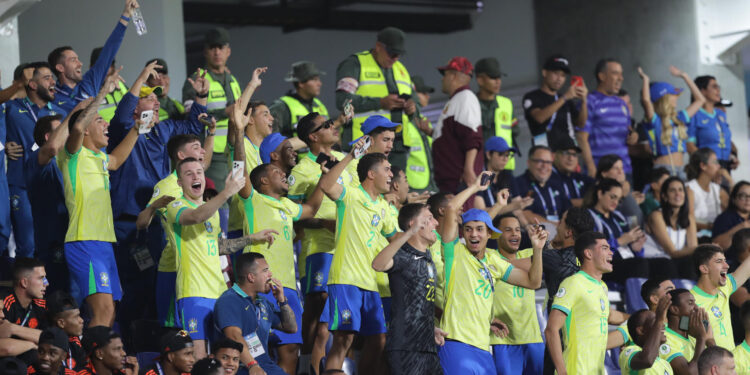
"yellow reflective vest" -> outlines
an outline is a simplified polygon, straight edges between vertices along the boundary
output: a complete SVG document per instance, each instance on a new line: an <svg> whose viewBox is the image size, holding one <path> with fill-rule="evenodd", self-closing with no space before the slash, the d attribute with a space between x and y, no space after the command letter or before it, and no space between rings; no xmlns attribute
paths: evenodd
<svg viewBox="0 0 750 375"><path fill-rule="evenodd" d="M495 136L504 138L510 147L513 147L512 131L513 113L513 106L511 100L503 96L497 95L496 99L498 106L495 110L494 118ZM515 157L511 157L505 167L506 170L514 170L515 162Z"/></svg>
<svg viewBox="0 0 750 375"><path fill-rule="evenodd" d="M206 107L209 112L213 110L222 109L226 108L227 104L227 96L224 90L222 83L214 80L210 74L206 74L205 78L210 83ZM228 118L224 118L223 120L217 121L216 132L214 140L214 148L213 152L218 153L223 153L226 147L228 130ZM236 79L232 74L231 76L230 86L235 100L239 100L241 93L241 89Z"/></svg>
<svg viewBox="0 0 750 375"><path fill-rule="evenodd" d="M312 111L308 110L299 100L291 96L286 95L281 97L280 100L285 103L289 110L292 124L294 129L293 135L297 136L296 128L300 119L312 112L317 112L326 118L329 117L327 109L323 103L318 98L313 98Z"/></svg>
<svg viewBox="0 0 750 375"><path fill-rule="evenodd" d="M126 85L122 82L118 82L119 86L111 93L106 95L104 103L99 105L98 111L99 113L105 121L109 122L113 119L117 106L124 96L129 91Z"/></svg>

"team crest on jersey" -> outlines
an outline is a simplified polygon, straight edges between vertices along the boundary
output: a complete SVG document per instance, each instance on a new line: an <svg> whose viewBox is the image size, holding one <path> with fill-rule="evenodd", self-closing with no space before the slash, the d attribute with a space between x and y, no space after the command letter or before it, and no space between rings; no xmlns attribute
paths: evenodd
<svg viewBox="0 0 750 375"><path fill-rule="evenodd" d="M722 313L719 308L720 307L714 306L711 309L711 311L714 315L715 317L720 318L721 318L723 314Z"/></svg>
<svg viewBox="0 0 750 375"><path fill-rule="evenodd" d="M196 333L198 324L196 319L195 318L191 318L188 323L188 327L189 333Z"/></svg>
<svg viewBox="0 0 750 375"><path fill-rule="evenodd" d="M479 272L481 276L485 279L489 280L491 276L489 272L485 267L478 269Z"/></svg>
<svg viewBox="0 0 750 375"><path fill-rule="evenodd" d="M160 189L157 187L155 187L154 190L152 197L154 198L158 196L160 192Z"/></svg>
<svg viewBox="0 0 750 375"><path fill-rule="evenodd" d="M264 304L260 304L261 315L262 319L267 321L268 319L268 315L266 306Z"/></svg>
<svg viewBox="0 0 750 375"><path fill-rule="evenodd" d="M287 182L289 186L295 185L294 184L296 180L294 176L293 175L289 175L287 178Z"/></svg>
<svg viewBox="0 0 750 375"><path fill-rule="evenodd" d="M343 179L340 175L337 180L337 182L339 185L343 185Z"/></svg>
<svg viewBox="0 0 750 375"><path fill-rule="evenodd" d="M602 299L600 299L600 306L602 311L605 311L605 301Z"/></svg>
<svg viewBox="0 0 750 375"><path fill-rule="evenodd" d="M558 298L564 297L566 293L566 289L564 287L560 287L558 291L555 296Z"/></svg>
<svg viewBox="0 0 750 375"><path fill-rule="evenodd" d="M279 213L282 220L285 221L287 220L287 217L285 213L282 209L279 209Z"/></svg>
<svg viewBox="0 0 750 375"><path fill-rule="evenodd" d="M376 214L374 214L373 217L371 224L373 226L377 226L379 224L380 220L380 216Z"/></svg>
<svg viewBox="0 0 750 375"><path fill-rule="evenodd" d="M102 160L103 171L106 171L107 169L107 162L106 160Z"/></svg>
<svg viewBox="0 0 750 375"><path fill-rule="evenodd" d="M183 203L182 201L178 200L176 201L175 201L170 205L174 208L181 206Z"/></svg>
<svg viewBox="0 0 750 375"><path fill-rule="evenodd" d="M322 286L323 281L324 277L322 273L320 272L316 272L314 276L315 284L317 287Z"/></svg>
<svg viewBox="0 0 750 375"><path fill-rule="evenodd" d="M212 225L210 221L206 221L205 223L204 221L204 225L206 229L206 230L208 233L212 233L213 229Z"/></svg>
<svg viewBox="0 0 750 375"><path fill-rule="evenodd" d="M665 343L666 344L662 344L659 348L659 353L663 355L664 355L668 354L671 350L670 346L669 345Z"/></svg>
<svg viewBox="0 0 750 375"><path fill-rule="evenodd" d="M101 286L106 287L110 286L109 285L109 278L108 273L104 272L101 272L100 274L100 278Z"/></svg>
<svg viewBox="0 0 750 375"><path fill-rule="evenodd" d="M351 324L351 320L352 314L350 310L348 309L346 309L341 312L342 322L342 324Z"/></svg>

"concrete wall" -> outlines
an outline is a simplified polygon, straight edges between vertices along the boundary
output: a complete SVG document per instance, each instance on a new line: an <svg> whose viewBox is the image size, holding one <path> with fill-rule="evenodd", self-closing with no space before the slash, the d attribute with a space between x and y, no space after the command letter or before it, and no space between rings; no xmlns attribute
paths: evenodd
<svg viewBox="0 0 750 375"><path fill-rule="evenodd" d="M48 54L52 49L64 45L72 46L87 70L89 64L91 50L104 44L120 16L124 7L124 1L108 0L44 0L24 12L19 18L20 51L21 61L29 61L46 60ZM170 89L170 95L180 97L181 82L185 76L185 55L184 26L182 18L182 2L177 0L149 0L141 2L141 7L147 27L148 33L140 38L135 31L134 26L130 25L116 59L118 65L123 65L124 69L121 73L128 83L132 83L148 60L155 57L164 57L168 63L170 74L176 82Z"/></svg>
<svg viewBox="0 0 750 375"><path fill-rule="evenodd" d="M4 88L8 86L12 83L13 76L13 72L20 60L19 53L19 37L17 20L15 19L10 22L13 31L8 35L0 35L0 50L4 52L0 56L0 77L1 75L0 85Z"/></svg>

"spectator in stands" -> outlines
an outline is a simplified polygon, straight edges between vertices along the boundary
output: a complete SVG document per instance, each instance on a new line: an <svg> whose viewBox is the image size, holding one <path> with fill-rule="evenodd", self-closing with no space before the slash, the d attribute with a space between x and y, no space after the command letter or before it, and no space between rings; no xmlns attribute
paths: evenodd
<svg viewBox="0 0 750 375"><path fill-rule="evenodd" d="M81 317L80 311L75 299L65 292L59 290L50 294L47 298L47 312L49 319L49 325L54 326L62 330L67 335L68 349L67 348L68 356L65 361L64 366L69 369L74 370L78 370L87 363L86 354L79 339L83 332L84 321Z"/></svg>
<svg viewBox="0 0 750 375"><path fill-rule="evenodd" d="M185 115L185 108L181 102L168 96L170 89L170 85L171 81L166 61L161 58L155 58L147 61L146 66L156 61L156 65L161 67L155 69L158 75L153 76L149 76L145 83L150 88L161 87L161 91L157 96L159 104L158 117L161 122L169 119L174 120L181 120Z"/></svg>
<svg viewBox="0 0 750 375"><path fill-rule="evenodd" d="M563 95L559 96L558 93L565 83L568 75L571 73L568 60L560 55L554 55L546 60L542 69L542 84L540 88L525 94L523 98L523 107L532 137L532 144L549 146L554 150L560 149L561 145L575 144L575 131L585 126L588 116L587 102L588 90L582 79L579 83L571 81L570 86Z"/></svg>
<svg viewBox="0 0 750 375"><path fill-rule="evenodd" d="M176 332L172 331L168 332L161 336L160 341L160 355L151 367L146 369L144 375L176 375L188 373L191 371L195 362L193 341L186 331L181 330Z"/></svg>
<svg viewBox="0 0 750 375"><path fill-rule="evenodd" d="M67 335L60 329L56 327L50 327L41 332L39 339L38 351L39 355L38 361L28 369L28 374L53 375L74 375L76 372L63 366L68 360L69 347Z"/></svg>
<svg viewBox="0 0 750 375"><path fill-rule="evenodd" d="M127 94L128 90L127 86L123 83L123 79L119 75L119 71L116 70L116 62L113 58L106 74L108 76L113 74L117 74L117 79L110 82L102 87L101 89L106 91L107 93L103 102L99 104L99 113L105 121L110 122L114 116L117 106L125 94ZM97 47L92 50L91 55L91 61L90 66L94 66L103 49L102 47Z"/></svg>
<svg viewBox="0 0 750 375"><path fill-rule="evenodd" d="M553 156L550 147L538 145L531 148L528 155L527 168L524 174L515 178L511 196L534 197L534 202L523 211L527 221L532 222L536 220L547 225L557 225L561 216L571 205L569 198L565 195L563 187L556 180L552 180Z"/></svg>
<svg viewBox="0 0 750 375"><path fill-rule="evenodd" d="M637 133L633 132L630 126L631 116L626 103L617 95L622 86L623 78L623 72L621 64L613 59L607 58L598 61L595 68L595 75L597 82L597 87L595 91L589 93L587 99L587 110L588 118L585 127L576 133L578 144L581 148L586 170L589 176L594 177L597 171L596 166L602 156L610 154L614 154L620 157L623 162L623 170L626 175L630 175L632 172L627 145L637 143Z"/></svg>
<svg viewBox="0 0 750 375"><path fill-rule="evenodd" d="M621 196L622 200L618 205L618 209L627 217L629 222L636 220L639 225L644 225L644 217L638 205L643 201L644 197L642 193L632 189L632 186L625 173L623 161L618 155L610 154L600 158L597 167L596 180L599 181L605 178L610 178L615 180L621 184L623 191Z"/></svg>
<svg viewBox="0 0 750 375"><path fill-rule="evenodd" d="M726 349L719 347L711 347L702 353L699 360L698 367L699 375L732 375L736 374L736 368L732 352Z"/></svg>
<svg viewBox="0 0 750 375"><path fill-rule="evenodd" d="M515 147L510 147L504 138L493 136L488 139L485 143L485 169L493 174L490 186L487 190L479 192L473 199L473 207L481 209L488 209L494 206L497 202L497 194L504 189L512 190L514 179L513 170L506 168L508 162L513 155L519 151ZM528 197L516 197L503 209L509 212L518 209L524 209L533 203L534 198Z"/></svg>
<svg viewBox="0 0 750 375"><path fill-rule="evenodd" d="M712 236L713 242L724 248L729 247L731 238L736 231L745 228L750 228L750 183L746 181L739 181L732 189L728 201L727 209L722 212L714 221L712 229Z"/></svg>
<svg viewBox="0 0 750 375"><path fill-rule="evenodd" d="M708 314L703 308L697 307L695 299L687 289L673 289L667 294L671 296L672 304L667 312L666 329L666 345L660 347L660 357L670 363L675 375L686 375L695 373L700 356L704 349L715 345L711 328L706 328L704 322L708 320ZM690 319L687 328L681 323L685 317Z"/></svg>
<svg viewBox="0 0 750 375"><path fill-rule="evenodd" d="M77 373L80 375L113 374L133 375L138 374L138 362L135 357L126 355L120 335L107 326L95 326L91 325L84 332L82 342L84 348L88 354L89 363L81 370Z"/></svg>
<svg viewBox="0 0 750 375"><path fill-rule="evenodd" d="M707 147L694 150L690 156L690 162L685 168L688 180L686 185L689 189L691 207L690 211L694 214L696 221L698 231L707 231L709 236L714 223L719 214L727 208L729 199L728 193L715 182L720 173L721 166L714 151Z"/></svg>
<svg viewBox="0 0 750 375"><path fill-rule="evenodd" d="M706 147L710 148L715 152L722 169L730 172L732 161L732 151L736 149L732 139L731 129L727 121L726 111L719 108L721 97L720 87L715 77L708 75L704 75L695 78L694 82L705 100L702 106L691 119L688 131L687 149L691 154L700 148Z"/></svg>
<svg viewBox="0 0 750 375"><path fill-rule="evenodd" d="M683 89L677 89L668 82L656 82L650 83L650 79L639 66L638 71L643 82L642 91L642 104L645 112L645 116L649 121L646 127L650 148L655 157L654 166L668 168L673 175L680 176L684 181L685 177L681 167L684 166L686 150L685 142L688 137L688 127L692 126L690 122L691 117L699 110L705 101L705 99L695 84L686 73L671 65L670 72L673 76L683 78L690 89L693 100L686 110L678 112L676 107L678 96Z"/></svg>
<svg viewBox="0 0 750 375"><path fill-rule="evenodd" d="M502 77L507 76L507 73L501 71L500 64L496 58L490 57L480 59L476 62L475 67L476 79L479 89L477 93L482 113L481 119L483 138L485 142L492 137L499 137L505 140L511 146L515 144L514 138L516 138L518 131L516 125L517 121L513 116L513 105L510 99L504 96L498 95L501 89ZM505 168L513 172L515 166L515 160L511 154Z"/></svg>
<svg viewBox="0 0 750 375"><path fill-rule="evenodd" d="M649 172L648 185L645 190L644 198L643 202L638 205L646 219L651 213L659 208L659 195L661 191L661 187L663 183L670 175L669 171L665 168L655 168Z"/></svg>
<svg viewBox="0 0 750 375"><path fill-rule="evenodd" d="M572 138L565 138L554 142L552 149L554 152L554 161L551 179L555 180L558 184L562 186L566 196L570 199L572 207L582 207L585 193L595 181L587 175L578 172L579 163L579 156L581 149L577 146Z"/></svg>
<svg viewBox="0 0 750 375"><path fill-rule="evenodd" d="M656 374L670 373L671 368L669 362L659 357L659 349L666 341L663 323L666 319L667 311L671 303L669 296L665 296L660 299L655 312L645 309L636 312L628 319L628 329L633 341L631 345L624 347L620 353L619 364L622 371L626 373L637 372L643 370Z"/></svg>
<svg viewBox="0 0 750 375"><path fill-rule="evenodd" d="M660 251L673 259L679 271L680 278L687 279L694 279L693 268L689 257L698 245L695 218L690 210L684 182L678 177L671 176L662 185L660 195L660 208L652 212L648 218L647 230L651 235Z"/></svg>
<svg viewBox="0 0 750 375"><path fill-rule="evenodd" d="M744 228L737 231L732 237L732 241L730 247L725 252L729 264L731 269L735 269L740 264L750 255L750 228ZM741 303L735 303L737 307L741 306Z"/></svg>
<svg viewBox="0 0 750 375"><path fill-rule="evenodd" d="M446 103L433 132L433 158L435 165L440 167L435 171L435 180L440 190L453 193L457 191L462 181L467 185L472 184L483 168L484 160L482 151L481 110L478 99L469 86L473 70L471 63L465 57L454 57L444 66L438 68L442 76L442 91L450 96L450 100Z"/></svg>
<svg viewBox="0 0 750 375"><path fill-rule="evenodd" d="M291 140L278 133L272 133L264 139L259 148L262 163L269 163L274 165L284 172L288 177L297 163L297 157L298 155L294 148Z"/></svg>
<svg viewBox="0 0 750 375"><path fill-rule="evenodd" d="M225 337L212 344L213 353L210 357L220 362L224 370L224 375L234 375L238 372L240 365L240 357L243 350L243 345L239 342L237 342Z"/></svg>
<svg viewBox="0 0 750 375"><path fill-rule="evenodd" d="M3 304L2 308L6 321L18 325L15 336L30 341L37 342L40 330L47 326L45 292L48 285L44 264L34 258L23 258L17 257L13 266L13 290L2 297Z"/></svg>

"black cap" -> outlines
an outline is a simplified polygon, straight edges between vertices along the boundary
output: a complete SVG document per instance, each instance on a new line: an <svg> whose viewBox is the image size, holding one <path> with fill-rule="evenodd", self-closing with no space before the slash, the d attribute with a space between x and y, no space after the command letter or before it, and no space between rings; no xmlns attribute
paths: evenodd
<svg viewBox="0 0 750 375"><path fill-rule="evenodd" d="M168 69L167 64L165 60L161 58L153 58L146 62L145 66L149 65L150 64L155 61L157 62L157 65L162 66L162 68L156 69L157 73L162 74L168 74Z"/></svg>
<svg viewBox="0 0 750 375"><path fill-rule="evenodd" d="M60 313L65 311L78 309L79 307L77 303L73 297L67 293L61 290L57 290L50 294L47 298L47 310L50 317L53 317Z"/></svg>
<svg viewBox="0 0 750 375"><path fill-rule="evenodd" d="M393 54L402 55L406 53L405 44L405 33L401 30L397 28L393 27L386 27L378 33L377 37L377 41L384 44L388 52Z"/></svg>
<svg viewBox="0 0 750 375"><path fill-rule="evenodd" d="M557 71L561 70L568 74L570 74L571 71L569 66L569 62L566 58L561 55L553 55L544 62L543 68L544 70L553 71Z"/></svg>
<svg viewBox="0 0 750 375"><path fill-rule="evenodd" d="M214 46L221 46L228 45L230 41L229 32L225 28L220 27L213 29L209 30L205 35L205 39L204 44L209 47Z"/></svg>
<svg viewBox="0 0 750 375"><path fill-rule="evenodd" d="M189 347L193 347L193 340L185 330L180 330L176 332L172 331L165 334L161 337L160 342L160 349L162 355L166 354L170 352L175 352Z"/></svg>
<svg viewBox="0 0 750 375"><path fill-rule="evenodd" d="M582 152L582 151L578 145L569 137L564 137L558 142L556 142L552 148L554 152L560 151L564 151L572 149L575 149L578 153Z"/></svg>
<svg viewBox="0 0 750 375"><path fill-rule="evenodd" d="M27 366L24 362L19 359L15 357L7 357L0 359L0 374L7 375L27 375Z"/></svg>
<svg viewBox="0 0 750 375"><path fill-rule="evenodd" d="M191 374L196 375L209 375L214 374L218 370L222 369L221 363L217 360L213 358L203 358L195 363L191 371Z"/></svg>
<svg viewBox="0 0 750 375"><path fill-rule="evenodd" d="M482 73L493 79L503 77L508 75L501 71L500 64L498 60L489 56L488 58L483 58L476 62L475 67L475 73L477 76Z"/></svg>
<svg viewBox="0 0 750 375"><path fill-rule="evenodd" d="M58 327L54 326L55 327L49 327L42 331L38 340L39 344L48 343L53 346L57 347L67 352L69 350L68 335Z"/></svg>
<svg viewBox="0 0 750 375"><path fill-rule="evenodd" d="M415 89L418 93L432 93L436 90L432 87L426 85L423 78L422 77L417 75L412 75L411 79L414 85Z"/></svg>
<svg viewBox="0 0 750 375"><path fill-rule="evenodd" d="M240 352L243 350L243 345L240 343L231 339L227 338L222 338L217 342L212 345L212 346L214 353L223 348L235 349L236 350Z"/></svg>
<svg viewBox="0 0 750 375"><path fill-rule="evenodd" d="M325 75L326 73L318 69L313 62L307 61L299 61L292 64L292 68L287 74L284 81L291 82L305 82L317 76Z"/></svg>
<svg viewBox="0 0 750 375"><path fill-rule="evenodd" d="M112 339L121 337L120 335L107 326L96 326L92 327L89 327L83 331L82 347L90 354L94 350L106 346Z"/></svg>

